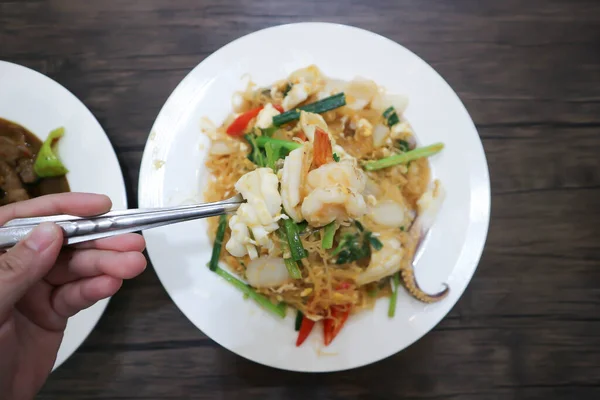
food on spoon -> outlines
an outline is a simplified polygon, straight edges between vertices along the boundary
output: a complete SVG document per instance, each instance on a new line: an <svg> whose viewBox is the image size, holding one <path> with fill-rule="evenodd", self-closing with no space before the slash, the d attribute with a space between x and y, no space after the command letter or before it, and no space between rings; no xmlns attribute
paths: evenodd
<svg viewBox="0 0 600 400"><path fill-rule="evenodd" d="M352 314L372 307L378 297L390 296L389 317L394 316L398 300L399 284L403 284L410 295L423 302L437 302L447 295L448 287L436 294L425 293L416 282L412 262L421 241L432 225L443 200L443 189L438 181L431 181L428 158L442 151L442 143L417 148L413 131L403 115L408 102L404 97L387 93L373 81L360 78L347 82L327 78L315 65L297 71L267 88L255 89L251 86L245 91L236 95L242 105L218 128L211 124L205 132L211 139L215 151L210 151L207 164L212 176L204 194L207 201L223 200L238 192L247 200L231 217L210 220L210 233L216 237L211 268L239 287L245 285L216 266L215 260L220 259L249 284L242 289L265 308L281 317L281 306L288 305L297 309L298 346L305 342L316 322L322 321L325 345L330 345ZM226 243L224 252L220 248L220 243Z"/></svg>

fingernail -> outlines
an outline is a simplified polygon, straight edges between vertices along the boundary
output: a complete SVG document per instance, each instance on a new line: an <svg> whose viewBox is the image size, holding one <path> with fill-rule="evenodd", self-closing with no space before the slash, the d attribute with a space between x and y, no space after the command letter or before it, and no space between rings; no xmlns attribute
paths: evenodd
<svg viewBox="0 0 600 400"><path fill-rule="evenodd" d="M42 252L48 248L58 237L56 229L52 223L42 223L32 231L29 235L25 240L25 245L31 249L37 252Z"/></svg>

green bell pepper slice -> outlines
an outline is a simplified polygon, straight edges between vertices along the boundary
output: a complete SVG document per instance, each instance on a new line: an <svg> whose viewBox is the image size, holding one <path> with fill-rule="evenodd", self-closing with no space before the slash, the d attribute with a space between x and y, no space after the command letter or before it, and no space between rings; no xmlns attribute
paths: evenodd
<svg viewBox="0 0 600 400"><path fill-rule="evenodd" d="M41 178L64 176L68 171L59 159L54 152L54 148L58 141L64 134L65 129L61 127L50 132L47 138L43 143L34 163L34 172Z"/></svg>

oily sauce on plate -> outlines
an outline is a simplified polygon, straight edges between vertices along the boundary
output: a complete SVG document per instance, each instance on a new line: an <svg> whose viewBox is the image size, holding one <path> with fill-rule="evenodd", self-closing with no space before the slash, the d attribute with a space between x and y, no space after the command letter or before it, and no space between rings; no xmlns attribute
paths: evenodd
<svg viewBox="0 0 600 400"><path fill-rule="evenodd" d="M34 173L33 165L36 157L42 145L42 141L24 127L13 122L0 118L0 206L48 194L70 192L69 185L65 177L47 178L40 178Z"/></svg>

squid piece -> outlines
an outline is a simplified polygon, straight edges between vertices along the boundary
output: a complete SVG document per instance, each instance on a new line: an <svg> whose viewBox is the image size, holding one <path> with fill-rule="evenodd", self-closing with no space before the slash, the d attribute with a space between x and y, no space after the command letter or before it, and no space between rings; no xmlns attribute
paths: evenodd
<svg viewBox="0 0 600 400"><path fill-rule="evenodd" d="M417 202L418 210L418 215L410 229L409 232L413 239L417 241L414 252L413 257L416 255L420 245L431 227L438 212L442 205L445 193L440 183L436 180L421 197ZM401 281L411 296L425 303L433 303L441 300L447 296L449 292L449 286L444 283L444 287L439 293L430 294L423 291L418 284L415 275L412 260L407 267L400 269Z"/></svg>

